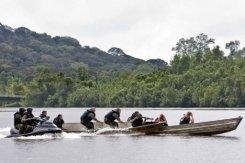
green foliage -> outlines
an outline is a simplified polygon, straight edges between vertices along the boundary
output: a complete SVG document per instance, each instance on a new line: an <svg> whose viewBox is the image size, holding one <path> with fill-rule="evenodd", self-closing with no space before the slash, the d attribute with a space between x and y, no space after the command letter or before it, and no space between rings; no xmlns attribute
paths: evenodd
<svg viewBox="0 0 245 163"><path fill-rule="evenodd" d="M14 95L21 95L25 97L21 104L26 106L47 107L88 107L92 106L103 107L245 107L245 48L235 50L231 57L226 57L218 45L210 49L209 45L215 41L204 34L188 39L181 39L176 45L174 49L176 53L169 66L160 60L149 60L147 62L133 58L120 51L124 55L111 55L102 51L97 48L81 47L76 40L68 37L52 37L46 34L38 34L25 28L20 28L12 32L5 33L5 39L1 38L3 28L0 27L0 53L2 57L0 60L0 90L1 94ZM119 49L114 48L113 53L117 52ZM159 66L165 68L159 70ZM15 45L11 40L15 40ZM18 65L18 69L14 66Z"/></svg>
<svg viewBox="0 0 245 163"><path fill-rule="evenodd" d="M92 74L101 73L106 73L110 75L123 70L135 71L138 72L138 67L141 67L141 72L149 73L157 69L163 68L166 66L164 61L160 60L152 60L149 62L124 54L125 55L112 55L97 48L92 48L88 46L82 47L76 39L69 37L52 37L46 34L39 34L23 27L18 28L14 30L1 24L0 25L0 73L5 72L10 76L13 74L21 77L25 80L32 79L36 74L37 70L41 67L48 67L55 72L62 72L68 76L73 77L77 75L75 72L81 67L87 68ZM118 47L113 49L119 49Z"/></svg>

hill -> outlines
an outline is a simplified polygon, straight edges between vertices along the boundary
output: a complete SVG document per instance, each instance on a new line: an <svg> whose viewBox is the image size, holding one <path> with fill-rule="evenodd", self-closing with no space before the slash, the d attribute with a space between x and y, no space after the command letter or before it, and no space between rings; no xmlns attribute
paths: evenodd
<svg viewBox="0 0 245 163"><path fill-rule="evenodd" d="M108 52L103 51L95 47L81 46L77 39L69 37L60 37L58 36L52 37L46 33L40 34L30 30L28 28L22 27L14 29L0 23L0 70L1 74L10 74L29 79L33 77L38 70L44 67L48 67L57 72L63 72L69 76L73 76L78 68L84 67L90 70L90 72L95 74L102 73L110 74L124 70L143 73L148 73L154 70L166 67L167 63L159 59L155 60L153 59L146 61L131 56L124 53L121 49L114 47L108 50Z"/></svg>

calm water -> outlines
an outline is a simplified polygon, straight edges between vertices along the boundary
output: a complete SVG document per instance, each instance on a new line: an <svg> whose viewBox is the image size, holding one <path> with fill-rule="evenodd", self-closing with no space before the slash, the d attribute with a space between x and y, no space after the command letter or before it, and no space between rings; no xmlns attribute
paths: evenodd
<svg viewBox="0 0 245 163"><path fill-rule="evenodd" d="M162 135L154 136L116 135L73 134L64 134L54 137L50 135L36 136L25 138L7 139L2 137L8 135L11 126L13 126L12 118L14 113L17 109L0 109L0 162L6 163L11 162L25 163L32 162L40 163L49 162L55 163L56 162L85 162L104 162L108 163L111 162L115 163L120 162L124 163L137 162L196 162L238 162L245 163L245 128L243 120L237 130L224 134L218 136L206 137L178 136L166 136ZM244 114L245 111L210 111L206 110L200 111L193 110L195 121L197 122L221 119L235 117ZM144 109L140 111L144 116L155 117L161 113L165 114L168 120L169 125L178 124L179 118L187 111L183 110L154 110ZM80 114L86 109L70 108L62 109L54 108L49 108L48 112L52 120L57 114L62 113L66 122L79 122ZM104 114L111 109L97 109L97 115L98 119L103 119ZM126 109L122 111L122 119L125 120L135 109ZM37 117L43 109L35 109L34 113Z"/></svg>

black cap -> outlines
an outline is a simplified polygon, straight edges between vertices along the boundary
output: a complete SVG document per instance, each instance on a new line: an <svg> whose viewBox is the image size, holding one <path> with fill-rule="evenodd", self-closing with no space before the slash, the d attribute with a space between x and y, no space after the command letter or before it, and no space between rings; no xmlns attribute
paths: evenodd
<svg viewBox="0 0 245 163"><path fill-rule="evenodd" d="M27 108L27 110L28 112L32 112L33 109L31 108Z"/></svg>
<svg viewBox="0 0 245 163"><path fill-rule="evenodd" d="M25 108L21 107L20 109L19 107L19 112L25 112L27 110Z"/></svg>

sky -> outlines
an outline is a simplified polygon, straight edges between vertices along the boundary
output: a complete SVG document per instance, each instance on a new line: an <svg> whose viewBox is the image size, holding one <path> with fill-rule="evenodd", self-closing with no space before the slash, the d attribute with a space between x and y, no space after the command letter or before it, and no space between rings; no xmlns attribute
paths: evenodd
<svg viewBox="0 0 245 163"><path fill-rule="evenodd" d="M15 28L23 26L40 33L46 33L55 36L70 36L78 39L82 46L88 45L92 47L97 47L105 51L112 47L118 47L128 54L145 60L159 58L169 62L173 58L174 52L171 50L180 38L188 38L203 33L216 40L216 44L220 45L223 50L225 46L225 43L234 40L239 40L244 47L245 39L245 12L244 8L245 4L245 0L236 0L232 1L228 0L0 0L0 22L5 25Z"/></svg>

